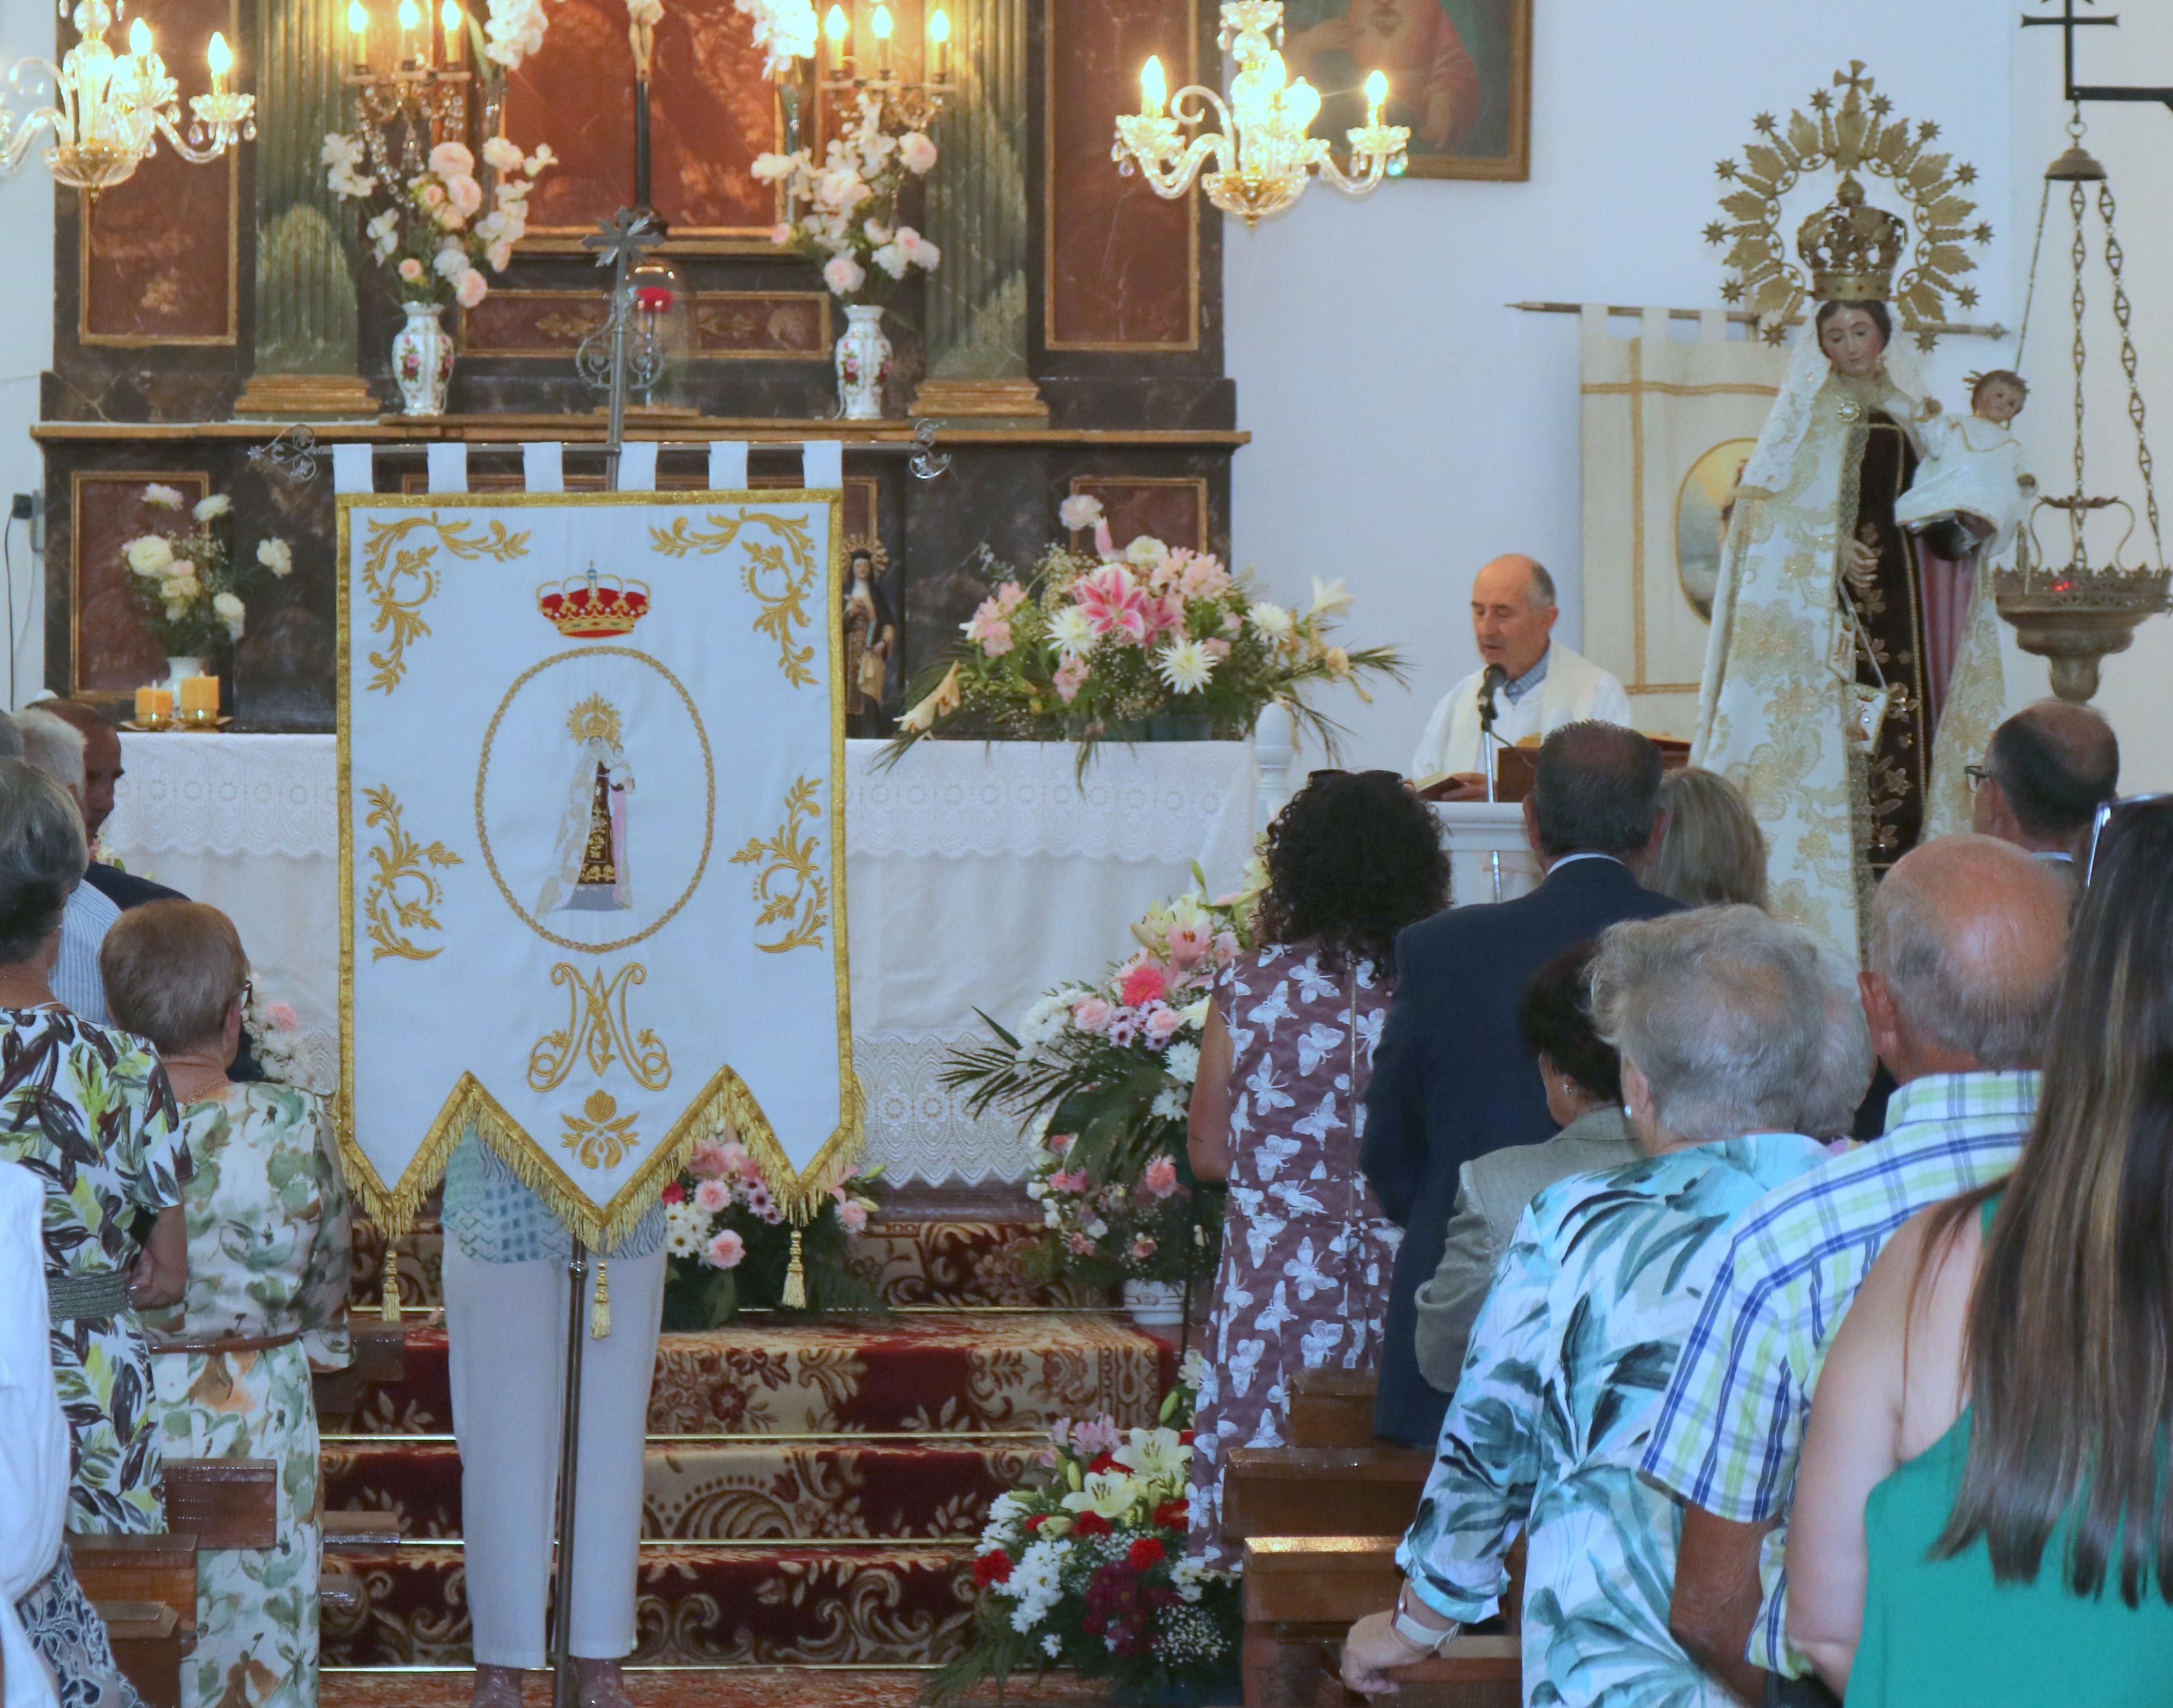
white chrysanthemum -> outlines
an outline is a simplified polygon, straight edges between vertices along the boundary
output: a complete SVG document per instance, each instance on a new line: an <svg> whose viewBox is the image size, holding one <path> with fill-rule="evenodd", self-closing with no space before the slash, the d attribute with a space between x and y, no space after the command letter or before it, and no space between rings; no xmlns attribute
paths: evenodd
<svg viewBox="0 0 2173 1708"><path fill-rule="evenodd" d="M1187 1113L1187 1101L1174 1088L1166 1088L1156 1096L1151 1106L1151 1114L1158 1118L1173 1120L1184 1118Z"/></svg>
<svg viewBox="0 0 2173 1708"><path fill-rule="evenodd" d="M1061 1639L1053 1632L1044 1635L1042 1641L1043 1651L1049 1658L1054 1659L1060 1656L1062 1648Z"/></svg>
<svg viewBox="0 0 2173 1708"><path fill-rule="evenodd" d="M1211 682L1216 662L1202 641L1189 640L1162 646L1155 655L1157 674L1174 691L1182 694L1200 692Z"/></svg>
<svg viewBox="0 0 2173 1708"><path fill-rule="evenodd" d="M1294 626L1291 613L1286 608L1267 602L1251 604L1246 613L1246 620L1261 633L1275 639L1290 635Z"/></svg>
<svg viewBox="0 0 2173 1708"><path fill-rule="evenodd" d="M1194 1081L1200 1058L1200 1047L1189 1042L1180 1041L1170 1045L1164 1056L1164 1064L1173 1076L1182 1083L1189 1085Z"/></svg>
<svg viewBox="0 0 2173 1708"><path fill-rule="evenodd" d="M705 1242L708 1219L687 1203L666 1205L666 1246L671 1256L693 1258L699 1255Z"/></svg>
<svg viewBox="0 0 2173 1708"><path fill-rule="evenodd" d="M1086 612L1076 605L1067 605L1060 609L1050 620L1047 629L1049 649L1068 660L1081 657L1092 648L1095 637L1094 625Z"/></svg>

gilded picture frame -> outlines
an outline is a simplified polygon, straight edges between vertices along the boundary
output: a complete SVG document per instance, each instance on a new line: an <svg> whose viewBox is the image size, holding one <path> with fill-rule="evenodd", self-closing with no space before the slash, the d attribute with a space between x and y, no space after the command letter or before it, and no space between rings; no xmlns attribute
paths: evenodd
<svg viewBox="0 0 2173 1708"><path fill-rule="evenodd" d="M1363 82L1374 68L1386 73L1391 89L1385 119L1412 130L1405 176L1523 182L1529 178L1533 0L1290 0L1286 14L1285 58L1291 76L1305 76L1324 98L1313 132L1340 143L1345 132L1365 121Z"/></svg>

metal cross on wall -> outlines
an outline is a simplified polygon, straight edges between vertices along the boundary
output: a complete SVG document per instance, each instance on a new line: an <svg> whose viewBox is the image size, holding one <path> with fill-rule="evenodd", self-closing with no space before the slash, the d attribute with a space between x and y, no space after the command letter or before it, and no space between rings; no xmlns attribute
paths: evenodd
<svg viewBox="0 0 2173 1708"><path fill-rule="evenodd" d="M2062 9L2059 15L2022 15L2021 27L2057 27L2063 31L2064 100L2073 104L2085 101L2147 102L2164 104L2173 110L2173 86L2078 85L2075 78L2075 31L2079 28L2117 26L2117 14L2078 16L2075 10L2077 0L2061 0Z"/></svg>

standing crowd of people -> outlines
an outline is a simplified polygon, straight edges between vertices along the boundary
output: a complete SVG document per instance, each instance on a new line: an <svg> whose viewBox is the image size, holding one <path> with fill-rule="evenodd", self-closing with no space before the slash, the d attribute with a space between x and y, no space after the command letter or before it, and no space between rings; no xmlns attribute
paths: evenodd
<svg viewBox="0 0 2173 1708"><path fill-rule="evenodd" d="M2155 1702L2173 1666L2173 1503L2164 1487L2173 1380L2173 799L2117 800L2118 746L2095 714L2049 702L2009 719L1973 768L1974 831L1920 843L1877 886L1858 964L1771 913L1761 830L1726 779L1694 768L1666 776L1652 743L1621 726L1572 720L1546 735L1524 817L1543 881L1519 899L1445 912L1440 843L1399 778L1318 773L1270 830L1261 950L1232 967L1219 989L1190 1114L1194 1170L1231 1188L1196 1425L1192 1549L1208 1564L1236 1564L1219 1497L1230 1449L1282 1444L1295 1384L1308 1369L1378 1371L1377 1435L1435 1454L1399 1557L1403 1593L1347 1635L1344 1679L1368 1695L1500 1609L1522 1540L1524 1700L1558 1705Z"/></svg>

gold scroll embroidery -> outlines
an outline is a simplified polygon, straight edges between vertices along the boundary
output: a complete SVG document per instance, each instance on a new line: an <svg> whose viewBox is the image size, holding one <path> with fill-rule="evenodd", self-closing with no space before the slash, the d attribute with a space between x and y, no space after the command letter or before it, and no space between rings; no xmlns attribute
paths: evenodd
<svg viewBox="0 0 2173 1708"><path fill-rule="evenodd" d="M731 858L731 863L759 866L752 890L761 908L756 924L758 932L782 920L791 921L782 938L774 942L756 941L763 952L782 953L803 946L822 947L822 929L828 922L828 884L818 870L820 843L806 826L820 816L815 798L819 785L816 779L802 776L789 789L785 803L785 822L771 838L754 838Z"/></svg>
<svg viewBox="0 0 2173 1708"><path fill-rule="evenodd" d="M571 1006L568 1027L545 1033L532 1048L527 1073L528 1084L538 1093L552 1091L565 1080L576 1060L585 1055L592 1071L601 1078L614 1060L623 1060L633 1078L647 1091L663 1091L670 1082L672 1070L667 1049L652 1029L633 1030L626 1011L629 989L645 982L645 967L629 962L607 978L601 970L591 977L569 963L558 963L552 972L552 984L569 989Z"/></svg>
<svg viewBox="0 0 2173 1708"><path fill-rule="evenodd" d="M638 1112L620 1118L614 1097L601 1090L591 1092L583 1103L581 1115L562 1115L560 1118L568 1130L561 1141L562 1148L574 1152L585 1168L616 1168L623 1156L638 1143L634 1130L639 1117Z"/></svg>
<svg viewBox="0 0 2173 1708"><path fill-rule="evenodd" d="M470 520L447 520L435 513L402 515L389 521L369 521L362 571L363 585L375 608L369 631L386 636L385 649L367 655L375 670L366 689L390 693L405 676L407 648L431 632L420 612L438 590L441 577L433 563L439 547L466 561L488 556L503 563L526 554L529 532L508 532L502 521L493 520L479 536ZM434 532L437 543L402 544L418 528Z"/></svg>
<svg viewBox="0 0 2173 1708"><path fill-rule="evenodd" d="M374 961L392 956L421 962L439 955L441 947L419 948L407 933L441 931L435 911L443 901L442 887L433 870L461 864L461 857L436 840L425 845L405 832L401 821L402 808L391 789L382 786L364 791L369 809L364 826L384 832L383 841L368 850L375 871L365 892L364 909Z"/></svg>
<svg viewBox="0 0 2173 1708"><path fill-rule="evenodd" d="M804 520L755 513L736 517L710 514L711 531L691 530L685 517L676 518L670 529L651 525L653 549L677 559L698 551L706 555L721 552L740 541L747 554L740 574L743 585L762 608L752 626L775 641L779 649L779 666L793 687L812 687L817 679L811 665L815 655L813 644L800 638L811 622L806 601L815 586L817 569L811 531ZM772 544L739 540L743 529L756 523L766 526L776 538Z"/></svg>

